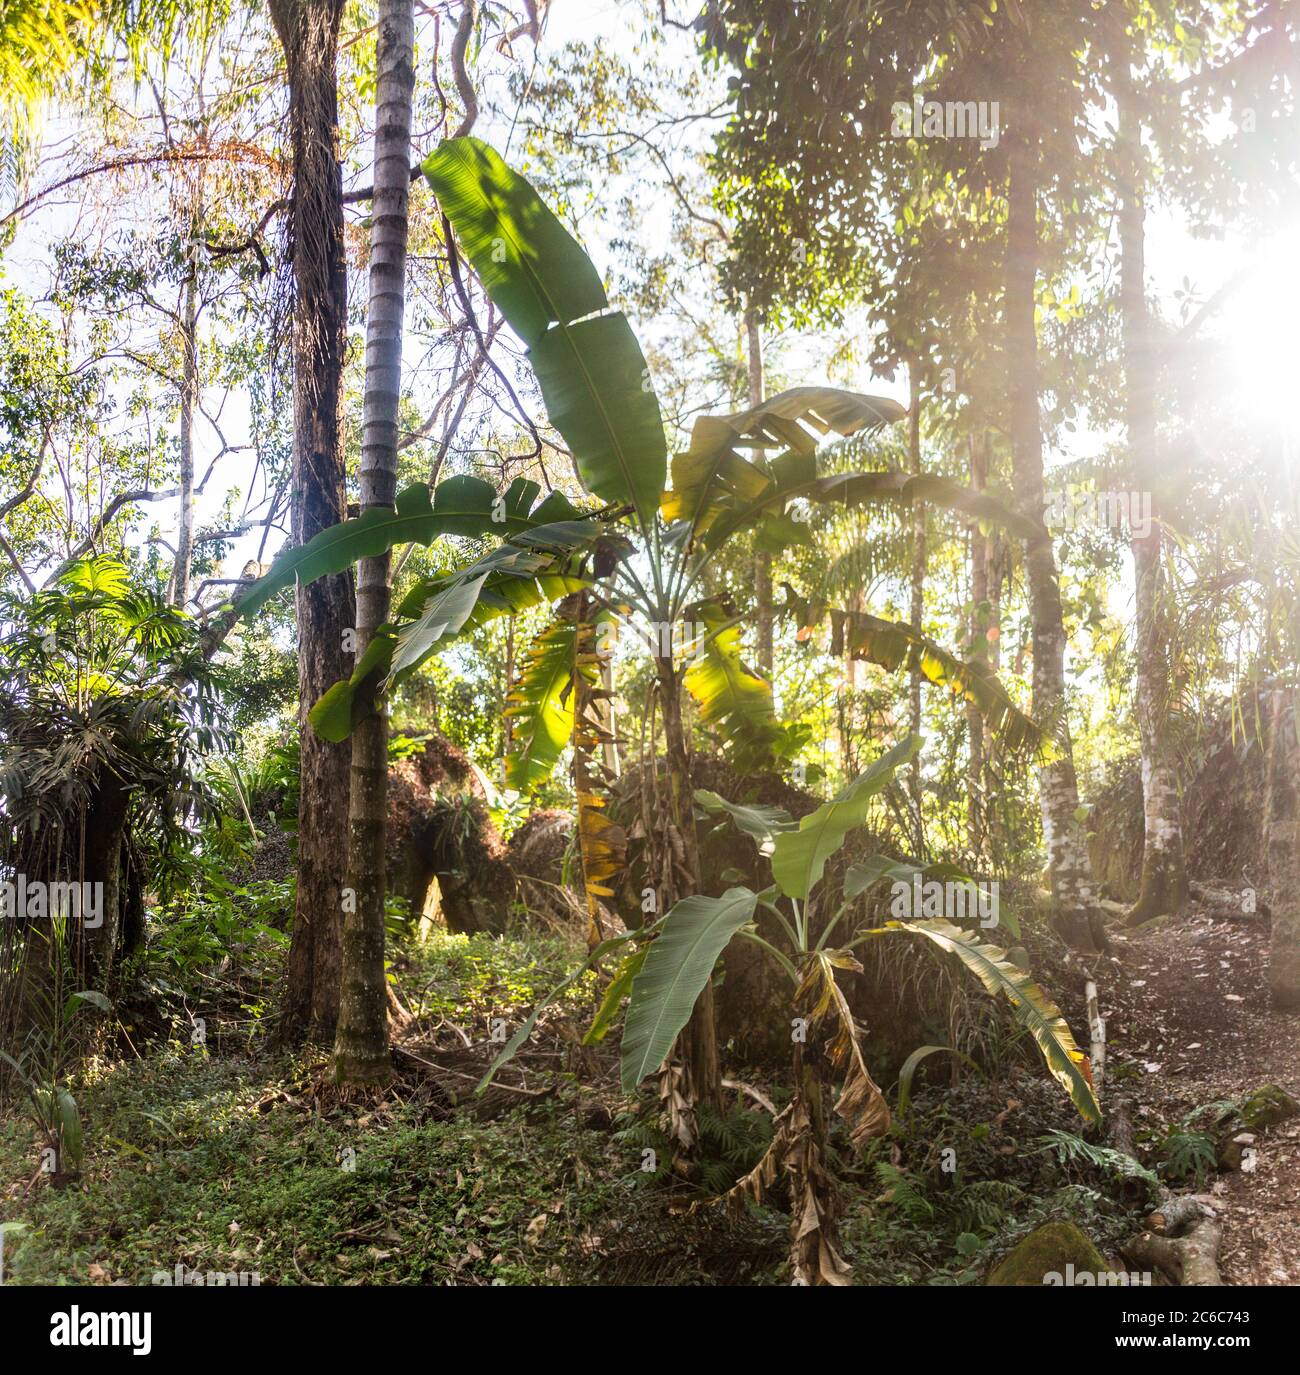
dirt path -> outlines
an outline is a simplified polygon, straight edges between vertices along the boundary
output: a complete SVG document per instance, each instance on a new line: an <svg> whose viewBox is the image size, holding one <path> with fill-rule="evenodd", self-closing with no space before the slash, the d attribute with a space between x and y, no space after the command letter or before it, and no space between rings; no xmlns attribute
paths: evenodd
<svg viewBox="0 0 1300 1375"><path fill-rule="evenodd" d="M1139 1105L1138 1127L1179 1120L1201 1104L1242 1097L1263 1083L1274 1082L1300 1098L1300 1014L1276 1014L1269 1010L1267 986L1267 921L1259 918L1215 919L1194 907L1146 932L1113 935L1122 968L1117 976L1100 976L1111 1071L1132 1063L1139 1077L1127 1080ZM1260 1138L1254 1170L1216 1175L1212 1190L1225 1229L1220 1264L1225 1283L1240 1285L1300 1284L1300 1121L1299 1117L1270 1130ZM1127 1091L1113 1075L1107 1093Z"/></svg>

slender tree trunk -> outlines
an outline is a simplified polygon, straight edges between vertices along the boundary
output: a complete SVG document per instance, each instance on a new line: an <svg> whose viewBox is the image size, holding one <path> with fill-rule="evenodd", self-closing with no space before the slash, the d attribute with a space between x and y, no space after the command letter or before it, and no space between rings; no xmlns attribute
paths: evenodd
<svg viewBox="0 0 1300 1375"><path fill-rule="evenodd" d="M912 560L910 586L910 624L917 634L923 633L924 590L927 556L925 504L917 500L913 505L912 522ZM909 472L918 476L922 470L921 445L921 394L919 361L914 358L909 361ZM916 859L924 858L925 841L922 799L922 782L920 752L909 763L909 788L914 826L913 845ZM922 726L922 676L919 667L911 670L909 682L909 712L911 733L920 735Z"/></svg>
<svg viewBox="0 0 1300 1375"><path fill-rule="evenodd" d="M1127 920L1132 925L1180 909L1188 895L1181 822L1181 806L1174 749L1169 737L1170 635L1163 575L1161 528L1154 500L1156 461L1155 361L1145 296L1144 229L1140 119L1136 116L1128 54L1123 50L1114 61L1119 118L1121 197L1119 220L1121 257L1120 290L1125 371L1126 422L1134 492L1152 496L1150 529L1141 534L1130 517L1135 579L1136 652L1136 702L1140 739L1144 808L1144 852L1139 897Z"/></svg>
<svg viewBox="0 0 1300 1375"><path fill-rule="evenodd" d="M968 744L968 845L977 860L985 856L987 847L987 830L985 816L985 738L983 717L973 703L967 703ZM970 528L970 579L971 611L969 632L971 645L969 658L977 662L988 663L989 539L975 523ZM980 492L986 488L988 475L988 451L977 444L973 435L968 437L968 446L971 486Z"/></svg>
<svg viewBox="0 0 1300 1375"><path fill-rule="evenodd" d="M198 299L196 250L190 247L190 269L182 291L182 375L179 428L180 468L178 537L172 581L172 605L185 609L190 601L194 522L194 418L198 402L198 355L197 332Z"/></svg>
<svg viewBox="0 0 1300 1375"><path fill-rule="evenodd" d="M413 0L381 0L378 25L375 160L360 485L362 510L393 510L396 485L412 111L415 84ZM350 810L349 884L353 897L343 910L344 970L334 1065L336 1078L345 1083L382 1083L393 1076L387 1036L387 991L384 966L385 851L388 765L386 710L373 679L361 689L358 718L353 732ZM357 654L363 655L377 628L388 618L390 598L390 555L360 560L357 585Z"/></svg>
<svg viewBox="0 0 1300 1375"><path fill-rule="evenodd" d="M1297 804L1297 774L1300 769L1300 751L1297 747L1296 691L1290 685L1277 687L1268 694L1268 735L1266 763L1265 839L1272 918L1269 977L1272 1005L1280 1011L1300 1009L1300 808Z"/></svg>
<svg viewBox="0 0 1300 1375"><path fill-rule="evenodd" d="M1066 708L1064 662L1066 647L1057 570L1051 540L1045 537L1028 543L1025 559L1032 627L1033 671L1033 713L1040 723L1053 729L1058 755L1038 770L1042 824L1055 902L1057 929L1070 944L1087 951L1104 947L1105 937L1097 908L1084 832L1078 816L1079 801ZM1009 422L1016 501L1023 514L1040 524L1045 509L1034 294L1037 263L1037 152L1019 132L1009 142L1008 228L1005 297Z"/></svg>
<svg viewBox="0 0 1300 1375"><path fill-rule="evenodd" d="M756 550L754 556L756 624L755 657L761 673L771 681L774 670L772 556L768 551ZM744 317L746 348L748 405L753 408L763 401L764 377L761 331L753 310L747 310Z"/></svg>
<svg viewBox="0 0 1300 1375"><path fill-rule="evenodd" d="M293 203L290 236L294 278L293 410L291 540L298 546L346 517L345 469L340 416L347 315L347 286L337 118L336 56L343 0L272 0L271 11L286 57L293 170ZM355 620L351 573L328 576L296 589L300 760L297 895L280 1036L286 1041L332 1042L338 1018L342 897L346 862L349 744L330 744L316 736L306 712L329 687L352 672L344 641Z"/></svg>

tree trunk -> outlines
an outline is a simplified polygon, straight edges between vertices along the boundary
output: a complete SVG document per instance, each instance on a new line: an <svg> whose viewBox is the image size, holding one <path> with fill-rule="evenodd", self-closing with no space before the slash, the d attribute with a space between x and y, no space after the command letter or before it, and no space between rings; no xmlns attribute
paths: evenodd
<svg viewBox="0 0 1300 1375"><path fill-rule="evenodd" d="M917 634L923 634L924 590L927 557L925 507L923 502L915 501L912 514L912 561L910 583L910 624ZM909 471L914 475L921 474L921 392L918 359L909 360ZM925 843L922 797L921 761L919 751L909 762L909 791L912 812L914 854L918 861L924 859ZM918 666L909 673L909 713L911 734L920 735L922 725L922 674Z"/></svg>
<svg viewBox="0 0 1300 1375"><path fill-rule="evenodd" d="M756 550L754 556L756 623L755 658L761 672L770 682L774 673L773 598L771 569L773 556L765 550ZM748 405L753 408L763 401L764 378L761 331L753 310L747 310L744 317L746 348Z"/></svg>
<svg viewBox="0 0 1300 1375"><path fill-rule="evenodd" d="M85 929L85 958L78 971L84 980L82 987L110 993L113 983L121 923L123 846L130 798L127 788L112 772L103 769L94 798L85 815L84 846L81 874L75 877L84 883L102 884L101 924L95 929ZM68 939L71 944L78 935L69 928Z"/></svg>
<svg viewBox="0 0 1300 1375"><path fill-rule="evenodd" d="M412 111L414 87L414 20L411 0L381 0L378 25L375 160L360 485L362 510L393 510L396 485ZM374 677L361 687L352 743L348 885L353 895L343 915L344 970L334 1064L335 1078L344 1083L382 1083L393 1076L387 1036L387 993L384 964L385 849L387 798L387 714ZM387 620L390 600L390 557L388 553L359 562L357 586L357 655L363 656L377 628Z"/></svg>
<svg viewBox="0 0 1300 1375"><path fill-rule="evenodd" d="M180 397L179 444L180 454L178 535L171 589L171 604L184 610L190 599L193 551L194 493L194 418L198 400L198 362L197 325L198 303L196 250L190 246L190 270L182 291L182 381Z"/></svg>
<svg viewBox="0 0 1300 1375"><path fill-rule="evenodd" d="M974 703L967 703L968 745L968 845L977 862L987 854L987 828L985 814L985 738L983 717ZM988 663L989 537L982 533L977 524L972 524L970 531L970 586L971 604L969 657L976 662ZM980 492L986 488L988 475L987 447L977 446L974 436L969 436L968 445L971 486Z"/></svg>
<svg viewBox="0 0 1300 1375"><path fill-rule="evenodd" d="M1274 688L1269 694L1265 821L1265 842L1272 914L1269 979L1272 1004L1278 1010L1300 1009L1300 808L1297 804L1297 766L1300 762L1300 753L1297 749L1296 689L1286 686Z"/></svg>
<svg viewBox="0 0 1300 1375"><path fill-rule="evenodd" d="M702 873L694 817L693 787L682 712L680 678L670 656L655 656L670 780L672 825L681 848L681 866L689 889L684 893L675 882L670 893L661 895L663 911L680 897L699 893ZM699 995L689 1023L681 1039L681 1053L688 1070L693 1103L716 1107L721 1101L721 1077L716 1034L713 987L710 980Z"/></svg>
<svg viewBox="0 0 1300 1375"><path fill-rule="evenodd" d="M1169 737L1170 662L1168 617L1163 583L1162 536L1154 501L1156 458L1155 364L1145 297L1144 244L1144 208L1141 161L1141 126L1135 112L1128 53L1122 50L1115 59L1115 83L1119 112L1121 202L1119 218L1121 255L1120 290L1125 371L1126 420L1133 491L1152 495L1151 528L1140 535L1131 516L1130 531L1135 573L1136 654L1136 704L1140 738L1144 809L1144 850L1139 897L1127 920L1130 926L1179 909L1186 901L1187 889L1175 755Z"/></svg>
<svg viewBox="0 0 1300 1375"><path fill-rule="evenodd" d="M1056 908L1056 928L1070 944L1087 951L1105 947L1105 936L1098 912L1084 833L1078 817L1079 801L1066 708L1064 667L1065 639L1057 569L1051 540L1045 537L1028 543L1025 558L1032 627L1032 688L1034 717L1053 730L1058 756L1039 769L1040 803L1044 839ZM1039 404L1034 291L1037 261L1037 152L1019 132L1009 142L1008 224L1005 297L1009 422L1016 502L1024 515L1041 524L1045 506Z"/></svg>
<svg viewBox="0 0 1300 1375"><path fill-rule="evenodd" d="M343 0L271 0L271 12L286 56L293 169L293 203L290 238L294 277L292 544L301 545L346 516L345 470L340 416L347 315L347 287L337 109L336 56ZM334 1040L339 1004L341 915L346 853L340 839L347 831L349 745L323 742L307 722L307 711L329 687L352 671L344 640L355 620L351 573L328 576L296 589L300 759L297 894L280 1037L287 1042Z"/></svg>

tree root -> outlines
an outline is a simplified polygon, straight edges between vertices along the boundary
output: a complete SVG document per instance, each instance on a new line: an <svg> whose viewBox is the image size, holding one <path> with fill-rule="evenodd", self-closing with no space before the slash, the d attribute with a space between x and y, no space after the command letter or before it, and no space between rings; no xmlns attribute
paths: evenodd
<svg viewBox="0 0 1300 1375"><path fill-rule="evenodd" d="M1159 1268L1177 1284L1186 1287L1220 1286L1223 1282L1218 1267L1218 1256L1222 1240L1222 1226L1202 1201L1194 1195L1169 1195L1148 1219L1149 1229L1121 1244L1120 1252L1129 1263L1142 1268Z"/></svg>

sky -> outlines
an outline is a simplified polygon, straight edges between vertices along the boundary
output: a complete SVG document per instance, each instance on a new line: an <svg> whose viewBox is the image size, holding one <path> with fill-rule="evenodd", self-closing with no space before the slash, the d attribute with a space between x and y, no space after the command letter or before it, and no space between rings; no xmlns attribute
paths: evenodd
<svg viewBox="0 0 1300 1375"><path fill-rule="evenodd" d="M1240 342L1233 352L1244 393L1252 404L1290 413L1290 392L1300 371L1300 336L1291 325L1300 306L1300 245L1294 225L1269 248L1269 268L1230 301L1216 326ZM1151 288L1167 314L1174 314L1174 293L1188 277L1203 298L1236 273L1249 254L1259 258L1259 249L1229 240L1223 243L1192 238L1175 213L1158 208L1148 220L1148 271ZM639 5L611 0L553 0L537 57L541 66L570 39L594 42L628 56L643 22ZM4 281L39 295L46 287L49 246L73 225L75 208L53 200L24 222L3 266ZM198 527L213 523L229 488L248 487L248 461L234 455L218 470L198 504ZM57 117L47 125L46 156L33 181L38 186L66 163L73 126ZM235 443L247 427L247 407L241 394L206 397L210 409L223 408L223 428ZM1048 456L1049 465L1099 454L1108 438L1085 427L1067 439L1068 448ZM262 534L256 530L237 544L226 560L225 575L234 575L257 550ZM906 383L901 374L892 381L860 374L855 386L905 400ZM176 525L174 502L147 508L146 524L155 523L164 537L173 538ZM216 451L216 436L206 424L198 424L196 467L201 474ZM791 372L817 367L817 355L794 341L786 349L785 368ZM585 246L600 267L613 257L595 222ZM503 122L486 114L476 132L502 146L509 132ZM695 62L691 37L674 32L669 39L683 62ZM661 197L664 230L669 220L667 195ZM800 376L805 383L826 380L814 374ZM278 548L279 537L273 533L267 551ZM651 236L657 235L653 216L648 224Z"/></svg>

